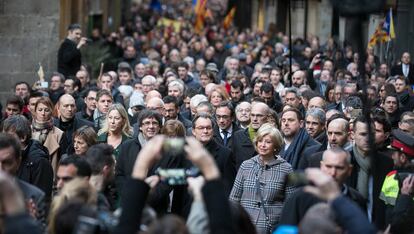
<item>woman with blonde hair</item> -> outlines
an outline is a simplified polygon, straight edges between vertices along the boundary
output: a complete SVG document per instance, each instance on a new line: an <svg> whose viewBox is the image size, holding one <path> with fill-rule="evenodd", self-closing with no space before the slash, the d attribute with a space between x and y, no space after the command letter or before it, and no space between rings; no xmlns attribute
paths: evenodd
<svg viewBox="0 0 414 234"><path fill-rule="evenodd" d="M106 143L110 145L114 148L114 154L117 159L119 152L119 148L122 143L127 140L131 138L132 134L132 129L129 122L127 113L124 107L121 104L117 103L109 107L106 118L103 128L99 130L98 135L98 142L102 143Z"/></svg>
<svg viewBox="0 0 414 234"><path fill-rule="evenodd" d="M35 105L35 114L34 114L31 126L32 130L32 139L39 141L40 143L48 149L51 163L53 169L55 174L56 174L57 165L62 155L66 152L67 146L67 142L65 134L63 131L53 125L52 110L53 112L53 104L48 97L40 97L37 101Z"/></svg>
<svg viewBox="0 0 414 234"><path fill-rule="evenodd" d="M266 123L261 126L258 131L253 143L258 154L254 157L242 163L236 177L230 196L230 200L241 205L247 212L256 228L258 233L270 233L278 223L284 202L294 191L294 187L286 184L286 176L293 171L291 165L280 156L279 153L283 145L283 137L277 128L270 124Z"/></svg>
<svg viewBox="0 0 414 234"><path fill-rule="evenodd" d="M226 90L223 86L219 85L215 85L212 90L209 96L208 95L208 100L213 106L215 108L219 106L221 102L230 100L229 96Z"/></svg>

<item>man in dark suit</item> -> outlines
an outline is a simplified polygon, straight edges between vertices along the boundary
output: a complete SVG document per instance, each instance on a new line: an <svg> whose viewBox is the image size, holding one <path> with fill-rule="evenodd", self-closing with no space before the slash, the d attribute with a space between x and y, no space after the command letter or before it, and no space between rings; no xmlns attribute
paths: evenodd
<svg viewBox="0 0 414 234"><path fill-rule="evenodd" d="M257 131L263 124L267 122L267 117L269 113L269 108L266 104L261 102L253 103L251 110L250 115L251 120L249 126L245 129L241 129L235 132L233 138L232 147L233 159L233 163L235 163L237 171L240 166L242 162L252 157L257 154L252 142L255 136Z"/></svg>
<svg viewBox="0 0 414 234"><path fill-rule="evenodd" d="M235 178L236 172L234 165L232 162L232 152L227 148L219 144L215 141L213 137L213 133L214 119L209 114L205 113L200 113L194 117L193 122L192 134L198 141L202 143L207 150L211 153L222 175L223 180L227 194L230 194L233 184Z"/></svg>
<svg viewBox="0 0 414 234"><path fill-rule="evenodd" d="M405 77L409 80L409 84L412 85L414 85L414 65L412 64L411 63L410 55L408 52L404 52L402 55L401 59L401 63L396 65L391 68L391 76L400 75L404 76Z"/></svg>
<svg viewBox="0 0 414 234"><path fill-rule="evenodd" d="M234 119L235 113L234 108L231 103L232 102L223 102L216 108L215 112L215 116L217 123L214 128L214 138L217 142L226 147L230 149L231 149L232 145L232 137L233 133L237 131L239 128L236 123L235 125Z"/></svg>
<svg viewBox="0 0 414 234"><path fill-rule="evenodd" d="M80 24L71 24L68 28L68 34L67 36L61 45L58 51L58 72L63 74L67 78L71 76L74 77L76 73L80 68L81 64L81 55L80 48L87 43L87 38L81 36L82 32Z"/></svg>

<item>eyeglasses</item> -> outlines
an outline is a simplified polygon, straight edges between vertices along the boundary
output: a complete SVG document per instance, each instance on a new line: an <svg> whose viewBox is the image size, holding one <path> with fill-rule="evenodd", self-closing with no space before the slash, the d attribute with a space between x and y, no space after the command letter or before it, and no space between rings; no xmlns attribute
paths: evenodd
<svg viewBox="0 0 414 234"><path fill-rule="evenodd" d="M212 130L212 127L210 126L197 126L199 127L194 127L198 130L208 130L208 131Z"/></svg>
<svg viewBox="0 0 414 234"><path fill-rule="evenodd" d="M242 113L243 112L247 113L251 112L251 109L238 109L235 111Z"/></svg>
<svg viewBox="0 0 414 234"><path fill-rule="evenodd" d="M155 126L159 126L159 123L156 121L144 121L146 122L142 122L143 127L144 126L148 126L152 125Z"/></svg>

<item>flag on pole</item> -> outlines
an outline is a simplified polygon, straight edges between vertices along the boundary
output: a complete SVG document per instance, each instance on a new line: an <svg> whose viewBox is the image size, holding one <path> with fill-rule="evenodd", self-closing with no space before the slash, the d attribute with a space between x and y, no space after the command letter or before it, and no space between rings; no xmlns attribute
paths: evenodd
<svg viewBox="0 0 414 234"><path fill-rule="evenodd" d="M201 33L204 27L204 21L206 9L206 6L207 0L197 0L197 1L195 5L195 12L196 16L195 27L194 25L196 33Z"/></svg>
<svg viewBox="0 0 414 234"><path fill-rule="evenodd" d="M368 44L368 47L374 47L377 43L381 43L388 42L395 38L394 24L393 23L392 9L390 9L385 18L383 22L382 20L377 27L374 33L371 37Z"/></svg>
<svg viewBox="0 0 414 234"><path fill-rule="evenodd" d="M228 29L233 21L235 15L236 9L236 7L232 7L228 14L225 17L223 23L223 27L226 29Z"/></svg>
<svg viewBox="0 0 414 234"><path fill-rule="evenodd" d="M393 20L392 10L391 7L388 13L387 12L386 18L383 24L383 29L386 33L388 37L388 41L394 39L395 37L394 25Z"/></svg>

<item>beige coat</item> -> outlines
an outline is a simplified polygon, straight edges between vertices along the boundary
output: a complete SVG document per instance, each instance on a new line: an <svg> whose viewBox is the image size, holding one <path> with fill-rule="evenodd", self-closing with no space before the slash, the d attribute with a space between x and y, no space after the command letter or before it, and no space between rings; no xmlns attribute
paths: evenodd
<svg viewBox="0 0 414 234"><path fill-rule="evenodd" d="M58 151L60 147L60 143L62 139L63 136L64 138L64 132L58 128L57 127L53 127L53 129L49 132L45 141L43 145L48 149L50 158L49 159L51 163L54 173L55 176L57 172L57 167L60 159L58 153Z"/></svg>

